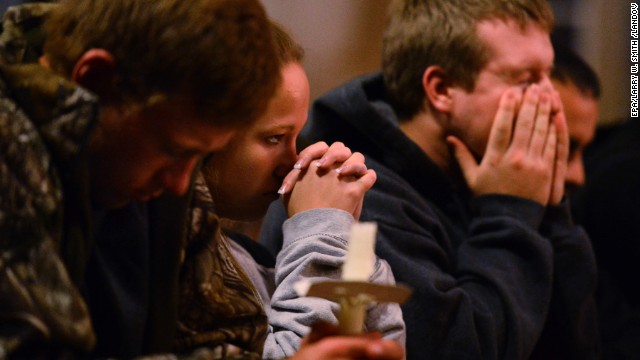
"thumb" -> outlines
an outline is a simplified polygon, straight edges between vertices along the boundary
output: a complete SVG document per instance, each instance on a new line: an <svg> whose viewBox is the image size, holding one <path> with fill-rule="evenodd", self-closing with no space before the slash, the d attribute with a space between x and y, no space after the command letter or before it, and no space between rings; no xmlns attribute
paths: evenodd
<svg viewBox="0 0 640 360"><path fill-rule="evenodd" d="M479 166L477 162L472 154L468 148L461 140L454 136L448 136L446 140L453 149L454 155L456 159L467 182L467 183L471 183L471 181L474 176L474 174Z"/></svg>

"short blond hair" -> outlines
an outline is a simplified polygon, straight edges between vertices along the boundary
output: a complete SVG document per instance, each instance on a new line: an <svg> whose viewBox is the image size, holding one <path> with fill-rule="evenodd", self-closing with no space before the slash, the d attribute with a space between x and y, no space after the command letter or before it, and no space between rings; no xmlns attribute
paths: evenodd
<svg viewBox="0 0 640 360"><path fill-rule="evenodd" d="M535 23L550 33L554 24L553 12L546 0L395 0L390 7L389 19L383 40L382 67L385 82L393 105L401 119L408 119L422 110L425 95L422 85L422 76L427 67L437 65L444 69L451 80L468 90L473 88L477 75L488 59L487 49L476 33L476 27L479 22L492 19L507 20L514 20L523 27L530 23Z"/></svg>

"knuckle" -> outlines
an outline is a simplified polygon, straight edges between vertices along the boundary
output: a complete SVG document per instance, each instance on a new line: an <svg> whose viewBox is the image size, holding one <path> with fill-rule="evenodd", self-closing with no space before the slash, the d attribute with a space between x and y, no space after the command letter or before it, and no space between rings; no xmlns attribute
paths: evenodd
<svg viewBox="0 0 640 360"><path fill-rule="evenodd" d="M362 198L364 194L363 188L362 190L360 186L352 186L346 191L346 195L349 199L354 200L358 200Z"/></svg>
<svg viewBox="0 0 640 360"><path fill-rule="evenodd" d="M320 151L325 151L329 149L329 145L325 142L323 141L321 141L315 144L319 152Z"/></svg>
<svg viewBox="0 0 640 360"><path fill-rule="evenodd" d="M510 154L509 159L509 160L511 164L515 169L522 170L526 169L527 165L526 158L526 154L522 151L515 151Z"/></svg>

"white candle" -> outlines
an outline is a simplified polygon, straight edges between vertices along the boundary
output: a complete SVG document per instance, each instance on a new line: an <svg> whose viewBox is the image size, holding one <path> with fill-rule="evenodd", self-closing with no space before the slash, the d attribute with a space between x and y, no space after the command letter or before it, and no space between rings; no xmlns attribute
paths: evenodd
<svg viewBox="0 0 640 360"><path fill-rule="evenodd" d="M364 223L357 223L352 226L349 240L348 249L345 261L342 267L342 281L355 281L368 282L374 268L375 257L374 253L377 224L372 222ZM370 301L369 296L360 297L344 298L340 301L341 307L339 317L339 330L342 335L355 335L362 332L365 319L367 305Z"/></svg>
<svg viewBox="0 0 640 360"><path fill-rule="evenodd" d="M374 252L375 244L375 239L377 228L377 224L372 222L365 222L361 223L357 223L352 226L348 246L348 250L345 261L342 267L342 280L349 281L361 281L368 282L371 275L374 269L375 256Z"/></svg>

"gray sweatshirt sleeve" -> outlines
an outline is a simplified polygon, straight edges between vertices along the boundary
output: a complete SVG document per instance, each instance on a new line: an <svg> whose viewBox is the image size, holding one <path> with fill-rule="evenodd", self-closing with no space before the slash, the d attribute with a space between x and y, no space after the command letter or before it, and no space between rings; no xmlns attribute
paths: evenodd
<svg viewBox="0 0 640 360"><path fill-rule="evenodd" d="M270 327L262 358L271 359L292 356L299 347L301 340L308 332L312 324L321 321L337 324L338 304L325 299L308 297L298 297L293 287L296 282L303 279L314 281L330 279L340 279L343 260L346 253L350 227L354 222L353 217L345 211L333 209L313 209L298 214L286 221L283 226L284 241L282 251L277 255L276 270L276 289L271 299L271 308L268 312ZM379 304L369 307L366 325L366 331L380 331L385 338L400 341L403 346L405 341L405 329L399 304ZM394 284L395 280L388 264L377 258L370 281L375 283Z"/></svg>

